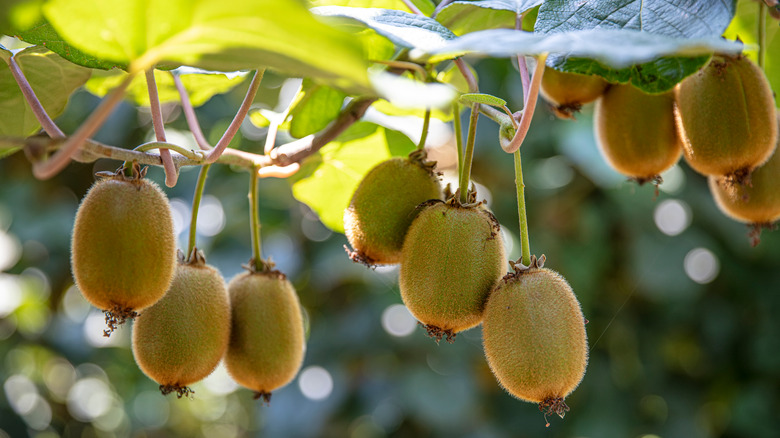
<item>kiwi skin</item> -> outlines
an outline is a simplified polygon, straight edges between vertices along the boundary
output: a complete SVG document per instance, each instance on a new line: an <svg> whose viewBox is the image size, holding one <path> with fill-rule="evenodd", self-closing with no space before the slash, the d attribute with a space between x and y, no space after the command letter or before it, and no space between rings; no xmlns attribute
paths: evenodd
<svg viewBox="0 0 780 438"><path fill-rule="evenodd" d="M232 329L229 346L224 359L227 370L237 383L256 392L257 397L263 396L268 401L271 392L286 385L295 377L303 362L305 346L304 328L300 303L294 288L284 275L277 271L245 272L233 278L228 285L232 309Z"/></svg>
<svg viewBox="0 0 780 438"><path fill-rule="evenodd" d="M560 415L566 408L562 400L577 387L584 376L588 357L585 322L580 306L571 288L564 278L554 271L544 268L532 268L505 276L491 294L486 305L483 326L483 345L488 364L502 387L516 398L550 407Z"/></svg>
<svg viewBox="0 0 780 438"><path fill-rule="evenodd" d="M227 349L230 335L230 304L224 279L217 270L201 259L193 263L179 263L171 287L163 298L136 318L132 332L132 350L137 364L146 375L160 384L162 393L177 392L180 397L190 392L187 386L208 376L216 367Z"/></svg>
<svg viewBox="0 0 780 438"><path fill-rule="evenodd" d="M696 171L705 175L725 176L741 183L751 171L765 162L771 156L778 139L778 130L774 97L766 77L760 68L744 56L733 58L715 55L707 66L678 85L676 92L676 118L683 144L686 162Z"/></svg>
<svg viewBox="0 0 780 438"><path fill-rule="evenodd" d="M382 162L369 171L357 188L344 215L345 234L354 251L351 255L353 259L370 265L399 263L401 259L401 250L406 233L417 212L416 207L421 203L430 199L441 199L442 191L439 181L429 165L423 164L424 154L421 159L395 158Z"/></svg>
<svg viewBox="0 0 780 438"><path fill-rule="evenodd" d="M157 302L169 288L176 268L176 240L171 210L166 196L154 182L144 179L117 176L99 180L92 186L81 203L76 215L71 244L71 256L72 270L77 287L90 303L103 310L141 310Z"/></svg>
<svg viewBox="0 0 780 438"><path fill-rule="evenodd" d="M425 206L412 223L403 246L399 280L402 300L413 315L426 327L429 335L439 340L445 334L450 342L456 333L473 327L481 323L484 306L491 289L506 272L505 252L498 222L485 207L465 207L456 202L432 202Z"/></svg>
<svg viewBox="0 0 780 438"><path fill-rule="evenodd" d="M659 179L659 175L677 162L682 154L682 144L678 135L674 115L674 93L648 94L630 85L615 84L610 87L596 103L594 116L595 134L600 151L608 163L617 171L641 183Z"/></svg>
<svg viewBox="0 0 780 438"><path fill-rule="evenodd" d="M558 71L552 68L546 68L541 83L541 93L545 100L551 104L556 115L560 118L573 119L573 114L581 109L582 105L595 101L605 92L609 85L602 77L594 75L585 75Z"/></svg>

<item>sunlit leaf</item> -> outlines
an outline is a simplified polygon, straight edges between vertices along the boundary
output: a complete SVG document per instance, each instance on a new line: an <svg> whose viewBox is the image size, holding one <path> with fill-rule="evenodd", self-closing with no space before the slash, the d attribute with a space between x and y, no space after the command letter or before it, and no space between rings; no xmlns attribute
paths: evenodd
<svg viewBox="0 0 780 438"><path fill-rule="evenodd" d="M459 97L459 101L464 104L475 103L490 105L499 107L503 107L507 104L506 100L500 98L492 95L481 93L467 93L463 94Z"/></svg>
<svg viewBox="0 0 780 438"><path fill-rule="evenodd" d="M543 0L483 0L481 1L456 1L443 8L436 17L438 21L451 30L457 35L461 35L475 31L502 28L515 28L517 15L525 12L541 4Z"/></svg>
<svg viewBox="0 0 780 438"><path fill-rule="evenodd" d="M17 37L29 43L43 46L56 53L62 57L76 64L87 67L104 70L108 70L114 68L127 68L127 63L112 62L104 60L88 55L65 42L48 22L43 22L35 25L17 33Z"/></svg>
<svg viewBox="0 0 780 438"><path fill-rule="evenodd" d="M290 122L290 133L293 137L300 138L313 134L323 129L333 120L337 117L343 105L346 94L340 91L327 86L315 84L310 81L304 81L303 86L301 91L302 95L291 112L292 119Z"/></svg>
<svg viewBox="0 0 780 438"><path fill-rule="evenodd" d="M342 6L368 8L379 8L400 10L406 12L412 12L402 0L311 0L308 2L312 7L325 6ZM430 0L410 0L424 15L429 16L433 13L435 6Z"/></svg>
<svg viewBox="0 0 780 438"><path fill-rule="evenodd" d="M291 180L293 181L292 191L295 198L306 204L319 215L321 221L332 230L343 233L343 214L348 205L352 195L365 174L378 163L395 156L405 156L416 147L406 136L398 132L389 130L367 122L359 122L348 129L335 141L328 144L315 154L305 160L301 169Z"/></svg>
<svg viewBox="0 0 780 438"><path fill-rule="evenodd" d="M59 116L64 110L70 96L75 90L85 83L90 76L91 70L78 66L39 46L32 46L18 52L14 57L44 108L52 118ZM22 137L30 136L39 129L40 125L25 100L19 87L13 77L6 61L10 58L11 52L0 48L0 57L4 58L0 65L0 135Z"/></svg>
<svg viewBox="0 0 780 438"><path fill-rule="evenodd" d="M187 68L180 68L172 72L178 74L189 96L192 105L196 107L205 104L213 95L229 92L246 78L247 74L211 72ZM128 73L116 69L109 71L95 71L85 87L90 92L100 97L104 96L123 81ZM160 103L180 102L180 98L170 72L155 70L155 81L157 86ZM144 75L136 75L128 87L124 97L139 106L150 106L146 79Z"/></svg>
<svg viewBox="0 0 780 438"><path fill-rule="evenodd" d="M45 0L0 0L0 30L0 34L13 34L16 30L28 28L41 20L41 7Z"/></svg>
<svg viewBox="0 0 780 438"><path fill-rule="evenodd" d="M396 106L403 109L448 108L456 96L456 90L450 85L438 83L426 83L384 72L379 72L371 75L372 83L379 96L383 97Z"/></svg>

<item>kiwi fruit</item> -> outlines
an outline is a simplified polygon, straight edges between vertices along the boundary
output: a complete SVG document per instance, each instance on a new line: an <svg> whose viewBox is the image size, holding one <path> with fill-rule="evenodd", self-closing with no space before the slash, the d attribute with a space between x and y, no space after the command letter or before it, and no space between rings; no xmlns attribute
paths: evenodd
<svg viewBox="0 0 780 438"><path fill-rule="evenodd" d="M305 345L304 330L301 307L295 289L281 272L268 270L260 272L246 272L238 275L229 282L228 287L232 310L232 330L228 349L224 359L227 370L238 384L255 391L257 398L262 398L269 402L272 391L285 386L294 378L303 363Z"/></svg>
<svg viewBox="0 0 780 438"><path fill-rule="evenodd" d="M116 174L98 180L90 189L81 203L76 214L71 244L71 264L76 285L86 299L95 306L105 311L109 329L105 333L106 337L128 317L134 317L137 312L157 302L169 288L176 268L176 240L171 210L166 196L155 183L143 178L143 173L136 171L132 178Z"/></svg>
<svg viewBox="0 0 780 438"><path fill-rule="evenodd" d="M541 84L541 93L543 97L552 107L554 112L559 118L572 119L574 113L579 112L583 104L593 102L603 94L609 85L601 76L563 72L548 67L544 72Z"/></svg>
<svg viewBox="0 0 780 438"><path fill-rule="evenodd" d="M516 265L515 272L505 276L491 293L486 305L483 326L483 345L488 364L501 386L512 395L521 400L540 404L540 409L563 416L568 409L564 400L579 384L584 375L588 357L585 322L579 303L567 281L556 272L542 267L544 259L539 260L533 259L530 267Z"/></svg>
<svg viewBox="0 0 780 438"><path fill-rule="evenodd" d="M596 103L594 117L594 128L599 149L607 162L617 171L642 184L649 181L660 181L660 174L678 161L682 153L682 145L677 132L674 114L674 94L670 92L661 94L648 94L630 85L615 84L610 87Z"/></svg>
<svg viewBox="0 0 780 438"><path fill-rule="evenodd" d="M147 376L158 383L163 394L175 392L179 398L192 392L187 386L208 376L216 367L227 349L230 336L231 313L227 289L224 279L216 269L206 263L201 253L195 250L190 262L179 261L170 288L162 299L142 312L136 319L132 331L132 351L137 364Z"/></svg>
<svg viewBox="0 0 780 438"><path fill-rule="evenodd" d="M426 329L429 335L439 341L446 335L448 342L452 342L457 332L474 327L481 322L485 302L491 289L506 272L505 252L498 221L484 206L462 205L454 198L448 202L430 201L424 205L410 227L403 245L399 280L402 300L413 315Z"/></svg>
<svg viewBox="0 0 780 438"><path fill-rule="evenodd" d="M742 183L752 170L765 162L771 155L777 143L778 131L774 98L767 79L761 69L746 57L713 56L710 62L702 69L679 84L676 91L676 118L683 144L685 159L692 168L702 174L728 178L735 183Z"/></svg>
<svg viewBox="0 0 780 438"><path fill-rule="evenodd" d="M400 263L401 251L406 233L416 213L417 205L431 199L441 199L442 191L437 175L433 172L434 163L425 161L426 156L424 151L415 151L407 158L394 158L383 162L374 167L362 180L352 197L349 205L344 214L345 233L353 251L348 251L352 260L369 265Z"/></svg>

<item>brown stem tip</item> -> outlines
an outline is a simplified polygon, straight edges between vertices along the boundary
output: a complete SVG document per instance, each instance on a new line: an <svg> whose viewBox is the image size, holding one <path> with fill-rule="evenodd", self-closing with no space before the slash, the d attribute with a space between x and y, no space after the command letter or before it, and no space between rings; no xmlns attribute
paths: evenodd
<svg viewBox="0 0 780 438"><path fill-rule="evenodd" d="M361 252L356 250L351 250L347 245L343 245L344 248L350 260L356 263L359 263L375 271L377 264L375 260Z"/></svg>
<svg viewBox="0 0 780 438"><path fill-rule="evenodd" d="M418 322L426 331L427 335L435 340L437 344L442 340L442 338L446 337L446 342L452 344L456 337L456 333L451 329L445 330L433 325L429 325Z"/></svg>
<svg viewBox="0 0 780 438"><path fill-rule="evenodd" d="M563 398L559 397L549 397L539 404L539 410L544 412L544 416L547 428L550 424L546 417L550 414L557 414L560 418L564 418L565 415L570 409L565 403Z"/></svg>
<svg viewBox="0 0 780 438"><path fill-rule="evenodd" d="M186 386L180 386L175 384L173 385L160 385L159 388L161 392L164 396L172 393L176 393L178 399L181 399L183 397L191 398L191 395L196 392Z"/></svg>
<svg viewBox="0 0 780 438"><path fill-rule="evenodd" d="M253 399L256 400L262 400L263 404L267 406L270 404L272 394L271 392L259 391L260 392L255 392L254 395Z"/></svg>
<svg viewBox="0 0 780 438"><path fill-rule="evenodd" d="M766 229L770 231L775 231L778 227L778 223L752 223L748 225L748 237L750 241L752 247L756 247L761 241L760 237L762 232L762 230Z"/></svg>
<svg viewBox="0 0 780 438"><path fill-rule="evenodd" d="M130 308L124 308L119 305L116 305L112 308L107 310L103 310L107 327L107 329L103 331L103 336L108 337L119 327L117 326L124 324L128 319L132 319L138 316L137 312Z"/></svg>

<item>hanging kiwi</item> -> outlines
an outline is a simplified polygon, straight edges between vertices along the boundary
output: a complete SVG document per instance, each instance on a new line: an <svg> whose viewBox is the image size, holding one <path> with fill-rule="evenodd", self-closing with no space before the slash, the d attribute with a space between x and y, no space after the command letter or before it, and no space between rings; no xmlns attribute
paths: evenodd
<svg viewBox="0 0 780 438"><path fill-rule="evenodd" d="M723 177L730 183L740 184L745 181L751 171L768 160L777 144L778 130L774 98L766 77L761 69L746 57L740 55L736 57L714 56L704 68L679 84L676 93L676 118L683 144L685 159L692 168L702 174Z"/></svg>
<svg viewBox="0 0 780 438"><path fill-rule="evenodd" d="M236 382L256 392L256 398L262 398L269 402L272 391L287 385L296 375L302 364L305 347L304 330L301 307L294 287L281 272L273 270L253 271L243 273L230 280L228 287L232 310L232 329L229 346L225 358L226 368Z"/></svg>
<svg viewBox="0 0 780 438"><path fill-rule="evenodd" d="M354 251L348 251L352 260L369 265L400 263L401 258L401 250L406 233L415 216L417 205L431 199L440 199L442 195L441 187L437 176L433 170L435 163L426 161L425 150L413 152L408 158L394 158L383 162L374 167L363 179L353 195L349 205L344 214L345 234Z"/></svg>
<svg viewBox="0 0 780 438"><path fill-rule="evenodd" d="M228 347L231 320L230 305L224 279L215 268L207 264L202 254L195 249L186 263L182 255L170 288L164 297L137 317L132 330L132 351L137 364L148 377L160 384L162 394L176 393L179 398L192 392L188 386L206 377L215 369Z"/></svg>
<svg viewBox="0 0 780 438"><path fill-rule="evenodd" d="M604 79L596 75L584 75L559 71L552 68L546 68L541 82L541 93L544 98L551 106L554 112L559 118L568 119L573 119L575 113L580 111L582 105L592 102L600 97L606 90L609 85Z"/></svg>
<svg viewBox="0 0 780 438"><path fill-rule="evenodd" d="M597 102L595 107L594 122L595 134L600 151L608 163L617 171L640 184L651 181L660 182L660 174L678 161L682 153L682 145L677 132L674 115L674 93L648 94L630 85L615 84L611 86Z"/></svg>
<svg viewBox="0 0 780 438"><path fill-rule="evenodd" d="M455 197L447 202L431 201L424 205L409 229L403 247L399 281L401 296L408 309L425 327L429 335L439 341L444 335L450 343L458 332L474 327L481 322L485 302L490 291L496 283L506 273L506 266L503 243L498 222L489 210L482 205L462 205Z"/></svg>
<svg viewBox="0 0 780 438"><path fill-rule="evenodd" d="M167 198L157 185L143 177L145 173L137 165L133 167L133 177L127 177L120 172L102 177L92 186L78 208L71 241L71 265L76 285L86 299L95 306L105 311L108 328L104 333L107 337L117 326L159 300L169 288L176 268L176 246L172 214Z"/></svg>
<svg viewBox="0 0 780 438"><path fill-rule="evenodd" d="M711 176L708 178L710 190L719 208L728 216L738 221L747 223L751 229L750 233L751 241L754 246L758 244L761 230L765 228L771 229L775 227L774 223L780 219L780 166L780 153L776 149L771 158L764 164L752 172L749 183L744 185L737 185L729 184L724 179ZM780 113L777 120L780 126Z"/></svg>
<svg viewBox="0 0 780 438"><path fill-rule="evenodd" d="M538 404L549 413L555 413L562 417L569 408L563 400L578 386L584 375L588 357L585 322L579 303L567 281L558 273L542 267L544 260L532 257L529 268L515 263L515 272L505 276L491 293L486 305L483 326L483 342L485 355L490 368L503 388L516 398Z"/></svg>

